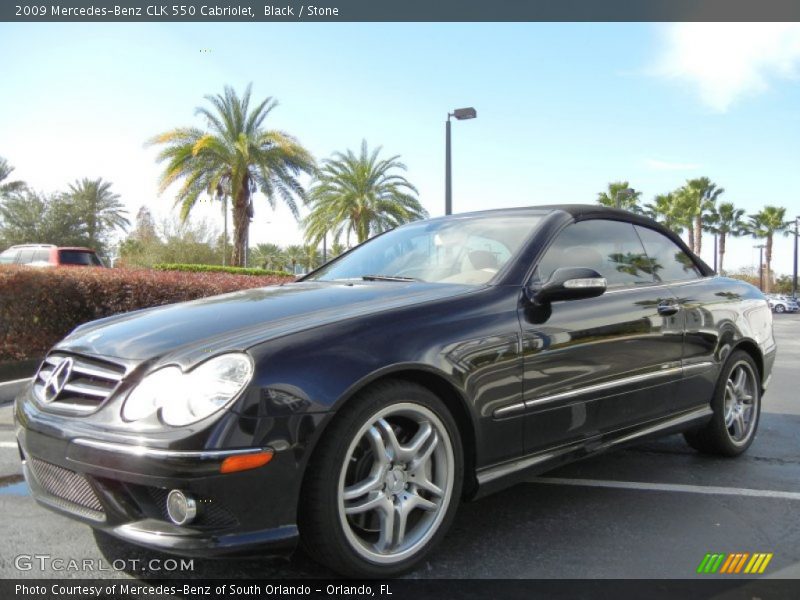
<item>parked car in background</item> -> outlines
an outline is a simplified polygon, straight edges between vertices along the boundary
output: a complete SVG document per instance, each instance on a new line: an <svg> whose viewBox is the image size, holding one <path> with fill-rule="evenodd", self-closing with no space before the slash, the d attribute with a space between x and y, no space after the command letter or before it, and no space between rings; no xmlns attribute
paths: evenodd
<svg viewBox="0 0 800 600"><path fill-rule="evenodd" d="M682 431L688 444L702 452L733 457L745 452L756 434L761 404L776 354L770 310L760 290L745 282L718 276L671 231L643 216L598 206L562 205L461 214L408 224L369 240L295 282L113 316L78 327L48 353L32 381L15 401L16 434L33 497L45 506L133 544L180 554L289 553L300 540L313 557L342 574L360 577L390 577L413 567L443 538L461 500L479 497L570 461L655 435ZM724 467L720 461L709 461L708 472ZM503 540L484 540L487 549Z"/></svg>
<svg viewBox="0 0 800 600"><path fill-rule="evenodd" d="M25 244L13 246L0 254L0 264L10 264L46 267L51 266L82 266L105 267L93 249L83 247L60 247L48 244Z"/></svg>
<svg viewBox="0 0 800 600"><path fill-rule="evenodd" d="M800 306L797 301L797 300L788 296L778 295L770 295L766 297L773 312L778 313L783 313L787 312L794 313L800 311Z"/></svg>

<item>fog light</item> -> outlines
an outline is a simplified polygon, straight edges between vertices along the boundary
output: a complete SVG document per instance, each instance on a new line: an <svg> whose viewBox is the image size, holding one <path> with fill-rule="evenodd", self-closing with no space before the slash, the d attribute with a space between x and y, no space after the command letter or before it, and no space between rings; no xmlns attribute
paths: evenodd
<svg viewBox="0 0 800 600"><path fill-rule="evenodd" d="M171 521L177 525L186 525L192 522L197 514L197 503L192 497L176 489L169 492L166 503L168 515Z"/></svg>

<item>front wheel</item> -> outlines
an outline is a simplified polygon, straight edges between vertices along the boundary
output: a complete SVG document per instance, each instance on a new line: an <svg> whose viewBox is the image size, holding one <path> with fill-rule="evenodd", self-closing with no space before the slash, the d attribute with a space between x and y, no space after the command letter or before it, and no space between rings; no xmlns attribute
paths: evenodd
<svg viewBox="0 0 800 600"><path fill-rule="evenodd" d="M786 309L785 308L783 305L779 304L777 305L776 305L774 310L775 310L776 313L784 313Z"/></svg>
<svg viewBox="0 0 800 600"><path fill-rule="evenodd" d="M336 416L314 454L305 477L300 515L301 538L308 553L339 573L356 577L382 577L396 575L409 569L424 557L444 535L454 515L461 492L463 461L458 427L443 402L426 388L405 381L388 381L374 386L351 400Z"/></svg>
<svg viewBox="0 0 800 600"><path fill-rule="evenodd" d="M734 351L722 368L711 404L713 415L709 423L700 429L686 432L684 436L689 445L701 452L727 456L737 456L745 451L753 441L757 430L761 405L761 388L758 368L750 355L742 351Z"/></svg>

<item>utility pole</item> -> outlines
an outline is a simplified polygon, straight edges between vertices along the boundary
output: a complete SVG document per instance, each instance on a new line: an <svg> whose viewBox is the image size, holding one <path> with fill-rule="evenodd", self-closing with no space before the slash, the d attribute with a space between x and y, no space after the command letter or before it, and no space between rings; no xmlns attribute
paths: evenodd
<svg viewBox="0 0 800 600"><path fill-rule="evenodd" d="M759 288L763 293L764 289L764 284L763 261L763 254L765 246L764 244L753 246L759 249Z"/></svg>

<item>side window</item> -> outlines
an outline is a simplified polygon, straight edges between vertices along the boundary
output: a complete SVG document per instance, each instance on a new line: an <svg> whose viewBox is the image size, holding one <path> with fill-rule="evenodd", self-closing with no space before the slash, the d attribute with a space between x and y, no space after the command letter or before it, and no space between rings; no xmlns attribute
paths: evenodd
<svg viewBox="0 0 800 600"><path fill-rule="evenodd" d="M648 284L654 283L652 266L632 224L618 221L600 220L587 220L570 225L562 231L540 261L534 277L543 282L547 280L557 268L570 267L585 267L594 269L606 278L609 288Z"/></svg>
<svg viewBox="0 0 800 600"><path fill-rule="evenodd" d="M35 251L32 249L24 249L20 251L17 263L22 264L30 264L33 260L33 256Z"/></svg>
<svg viewBox="0 0 800 600"><path fill-rule="evenodd" d="M12 264L15 262L17 254L17 249L8 249L0 254L0 264Z"/></svg>
<svg viewBox="0 0 800 600"><path fill-rule="evenodd" d="M48 263L49 261L50 249L39 249L34 252L32 262L37 262Z"/></svg>
<svg viewBox="0 0 800 600"><path fill-rule="evenodd" d="M656 280L665 282L697 279L702 276L698 268L691 257L669 238L660 233L648 228L636 225L636 230L643 243L647 254L652 263Z"/></svg>

